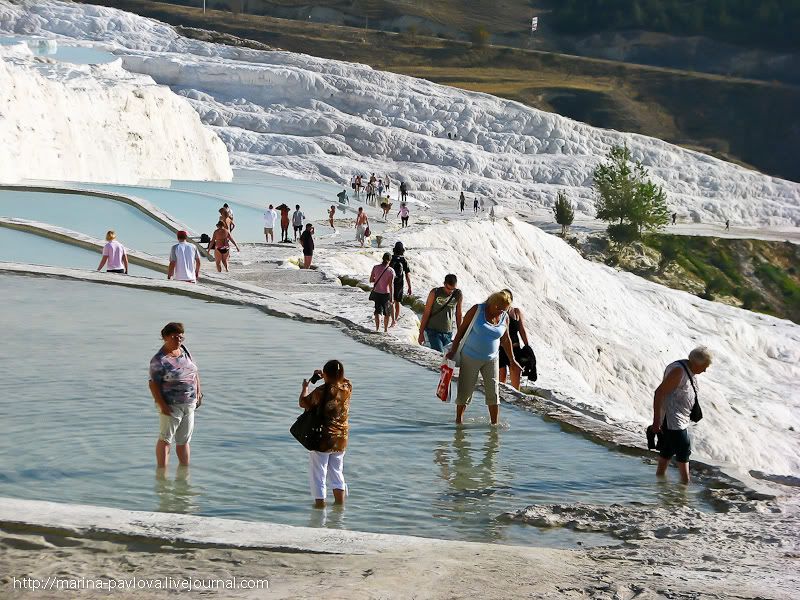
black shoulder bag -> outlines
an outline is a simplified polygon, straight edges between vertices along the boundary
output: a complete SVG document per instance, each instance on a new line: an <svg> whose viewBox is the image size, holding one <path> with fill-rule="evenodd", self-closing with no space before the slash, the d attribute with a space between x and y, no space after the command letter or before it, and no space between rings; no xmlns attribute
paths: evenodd
<svg viewBox="0 0 800 600"><path fill-rule="evenodd" d="M317 407L305 410L297 419L290 429L290 432L295 439L309 451L319 451L321 446L325 423L323 412L324 405L327 401L328 386L325 384L324 390L320 401Z"/></svg>
<svg viewBox="0 0 800 600"><path fill-rule="evenodd" d="M681 365L686 373L694 392L695 398L689 417L692 422L699 422L703 417L702 409L701 409L698 398L697 389L695 386L694 381L689 369L686 365L685 361L679 361Z"/></svg>

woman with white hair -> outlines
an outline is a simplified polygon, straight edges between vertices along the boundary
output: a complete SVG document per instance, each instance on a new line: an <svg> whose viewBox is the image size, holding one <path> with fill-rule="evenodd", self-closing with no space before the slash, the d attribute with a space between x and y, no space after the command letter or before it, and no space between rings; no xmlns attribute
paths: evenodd
<svg viewBox="0 0 800 600"><path fill-rule="evenodd" d="M512 302L512 295L508 289L491 294L485 303L475 305L467 312L458 330L447 359L452 361L457 351L461 353L461 361L456 400L456 423L461 425L466 407L471 402L479 374L483 377L486 404L492 425L497 424L499 412L499 350L502 345L510 359L512 373L519 372L522 368L514 357L511 341L508 332L508 317L507 312Z"/></svg>
<svg viewBox="0 0 800 600"><path fill-rule="evenodd" d="M706 371L712 361L711 352L705 347L701 346L692 350L687 360L676 361L667 366L661 383L656 390L654 395L652 432L660 435L657 476L664 476L670 461L674 455L676 459L682 483L686 484L690 483L689 466L689 457L691 453L691 443L688 431L689 424L694 420L699 420L696 414L692 415L693 409L698 401L698 387L695 376Z"/></svg>

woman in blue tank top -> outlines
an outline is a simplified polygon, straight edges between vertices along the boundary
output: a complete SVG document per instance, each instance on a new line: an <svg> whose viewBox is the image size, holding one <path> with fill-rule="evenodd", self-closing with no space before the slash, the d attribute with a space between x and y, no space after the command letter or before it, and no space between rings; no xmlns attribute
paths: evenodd
<svg viewBox="0 0 800 600"><path fill-rule="evenodd" d="M457 351L461 351L461 362L456 403L456 424L463 423L463 415L472 398L480 374L483 378L486 403L492 424L497 424L499 411L499 351L501 344L509 357L513 357L512 345L508 332L508 318L507 311L514 299L508 290L492 293L484 303L473 306L466 314L458 330L447 358L451 360L455 357ZM511 370L519 372L521 368L516 359L512 359Z"/></svg>

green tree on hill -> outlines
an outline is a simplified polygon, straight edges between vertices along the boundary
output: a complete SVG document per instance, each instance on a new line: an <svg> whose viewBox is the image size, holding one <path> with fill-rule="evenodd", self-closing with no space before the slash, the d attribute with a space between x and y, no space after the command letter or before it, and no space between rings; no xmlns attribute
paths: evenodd
<svg viewBox="0 0 800 600"><path fill-rule="evenodd" d="M490 37L489 31L483 26L479 25L474 28L470 33L470 39L474 48L484 48L488 45Z"/></svg>
<svg viewBox="0 0 800 600"><path fill-rule="evenodd" d="M553 209L556 222L562 226L562 237L565 238L570 225L573 223L574 217L574 210L563 191L559 191Z"/></svg>
<svg viewBox="0 0 800 600"><path fill-rule="evenodd" d="M596 215L598 219L609 222L608 231L611 240L618 243L629 243L641 238L643 231L655 231L666 225L669 220L669 213L666 203L666 195L662 187L649 180L647 171L640 161L632 161L630 150L625 146L615 146L610 150L607 162L598 166L593 173L593 182L599 197L596 206Z"/></svg>

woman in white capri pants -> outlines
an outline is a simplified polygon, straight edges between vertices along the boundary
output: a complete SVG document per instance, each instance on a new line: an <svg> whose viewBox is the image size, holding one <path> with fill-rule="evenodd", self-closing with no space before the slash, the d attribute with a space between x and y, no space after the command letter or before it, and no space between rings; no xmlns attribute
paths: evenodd
<svg viewBox="0 0 800 600"><path fill-rule="evenodd" d="M348 418L352 387L350 381L344 377L344 366L337 360L329 360L321 370L316 370L311 380L314 383L322 377L324 384L309 392L310 381L304 379L298 405L307 410L317 407L323 402L322 410L324 426L320 451L309 451L311 493L317 509L325 507L327 492L327 484L330 483L336 504L344 504L347 488L343 473L343 459L347 444L349 427Z"/></svg>
<svg viewBox="0 0 800 600"><path fill-rule="evenodd" d="M507 312L513 300L511 293L507 290L492 293L484 303L473 306L466 314L458 330L447 358L452 360L463 341L461 352L461 363L458 381L456 404L456 423L461 425L466 407L471 401L480 373L484 383L485 399L492 424L497 424L499 412L499 351L501 343L509 357L513 357L512 345L508 332L508 319ZM510 365L512 373L521 371L521 367L514 357Z"/></svg>

